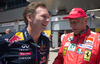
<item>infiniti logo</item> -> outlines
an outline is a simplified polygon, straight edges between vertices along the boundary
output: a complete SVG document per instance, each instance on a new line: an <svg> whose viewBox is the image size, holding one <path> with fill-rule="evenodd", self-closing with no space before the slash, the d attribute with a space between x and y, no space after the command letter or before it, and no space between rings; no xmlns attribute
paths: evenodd
<svg viewBox="0 0 100 64"><path fill-rule="evenodd" d="M24 48L28 48L31 47L27 44L24 44L20 47Z"/></svg>

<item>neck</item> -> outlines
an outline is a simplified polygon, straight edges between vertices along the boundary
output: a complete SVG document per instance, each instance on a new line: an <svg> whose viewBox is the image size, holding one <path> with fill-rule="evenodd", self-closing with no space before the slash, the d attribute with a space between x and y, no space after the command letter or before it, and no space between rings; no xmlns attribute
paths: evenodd
<svg viewBox="0 0 100 64"><path fill-rule="evenodd" d="M86 33L88 29L88 26L85 27L85 28L80 34Z"/></svg>
<svg viewBox="0 0 100 64"><path fill-rule="evenodd" d="M27 30L29 34L32 38L35 43L37 43L40 36L41 32L35 29L29 28L31 27L27 27Z"/></svg>

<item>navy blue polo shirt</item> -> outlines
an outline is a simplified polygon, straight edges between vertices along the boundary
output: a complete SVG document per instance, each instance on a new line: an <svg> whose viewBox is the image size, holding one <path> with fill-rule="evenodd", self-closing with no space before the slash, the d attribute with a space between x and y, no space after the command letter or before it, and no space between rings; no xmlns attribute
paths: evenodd
<svg viewBox="0 0 100 64"><path fill-rule="evenodd" d="M7 64L46 64L48 53L49 55L49 46L50 48L49 44L49 40L48 37L46 37L42 32L38 40L38 42L36 45L35 43L31 37L28 33L26 29L26 26L22 31L14 33L8 34L9 35L5 35L1 37L0 38L0 59L6 58L5 59L7 62Z"/></svg>

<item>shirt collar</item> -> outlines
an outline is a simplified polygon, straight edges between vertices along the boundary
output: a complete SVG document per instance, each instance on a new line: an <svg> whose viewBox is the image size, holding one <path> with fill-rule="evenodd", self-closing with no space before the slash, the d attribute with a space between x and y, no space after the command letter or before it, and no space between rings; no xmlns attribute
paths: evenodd
<svg viewBox="0 0 100 64"><path fill-rule="evenodd" d="M88 31L89 27L87 26L86 25L86 30L81 33L80 34L80 35L86 33Z"/></svg>
<svg viewBox="0 0 100 64"><path fill-rule="evenodd" d="M24 35L25 41L27 41L31 39L32 39L27 30L27 27L25 27L22 31Z"/></svg>
<svg viewBox="0 0 100 64"><path fill-rule="evenodd" d="M34 40L32 38L29 34L27 30L27 27L26 27L21 31L23 32L25 41ZM43 35L43 32L42 32L38 40L39 41L40 41ZM35 41L33 41L33 42L34 42Z"/></svg>

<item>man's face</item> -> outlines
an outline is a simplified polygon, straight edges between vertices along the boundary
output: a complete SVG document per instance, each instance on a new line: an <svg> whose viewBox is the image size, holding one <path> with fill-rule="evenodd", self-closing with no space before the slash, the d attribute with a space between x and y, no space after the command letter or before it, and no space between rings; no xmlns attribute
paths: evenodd
<svg viewBox="0 0 100 64"><path fill-rule="evenodd" d="M73 32L75 33L73 34L79 34L85 30L86 29L87 19L86 17L82 18L82 17L78 18L69 18L70 26L71 27Z"/></svg>
<svg viewBox="0 0 100 64"><path fill-rule="evenodd" d="M43 7L38 7L35 12L35 14L32 18L31 21L32 19L31 27L32 25L32 28L40 31L44 31L45 30L47 25L48 25L49 21L49 14L47 9Z"/></svg>

